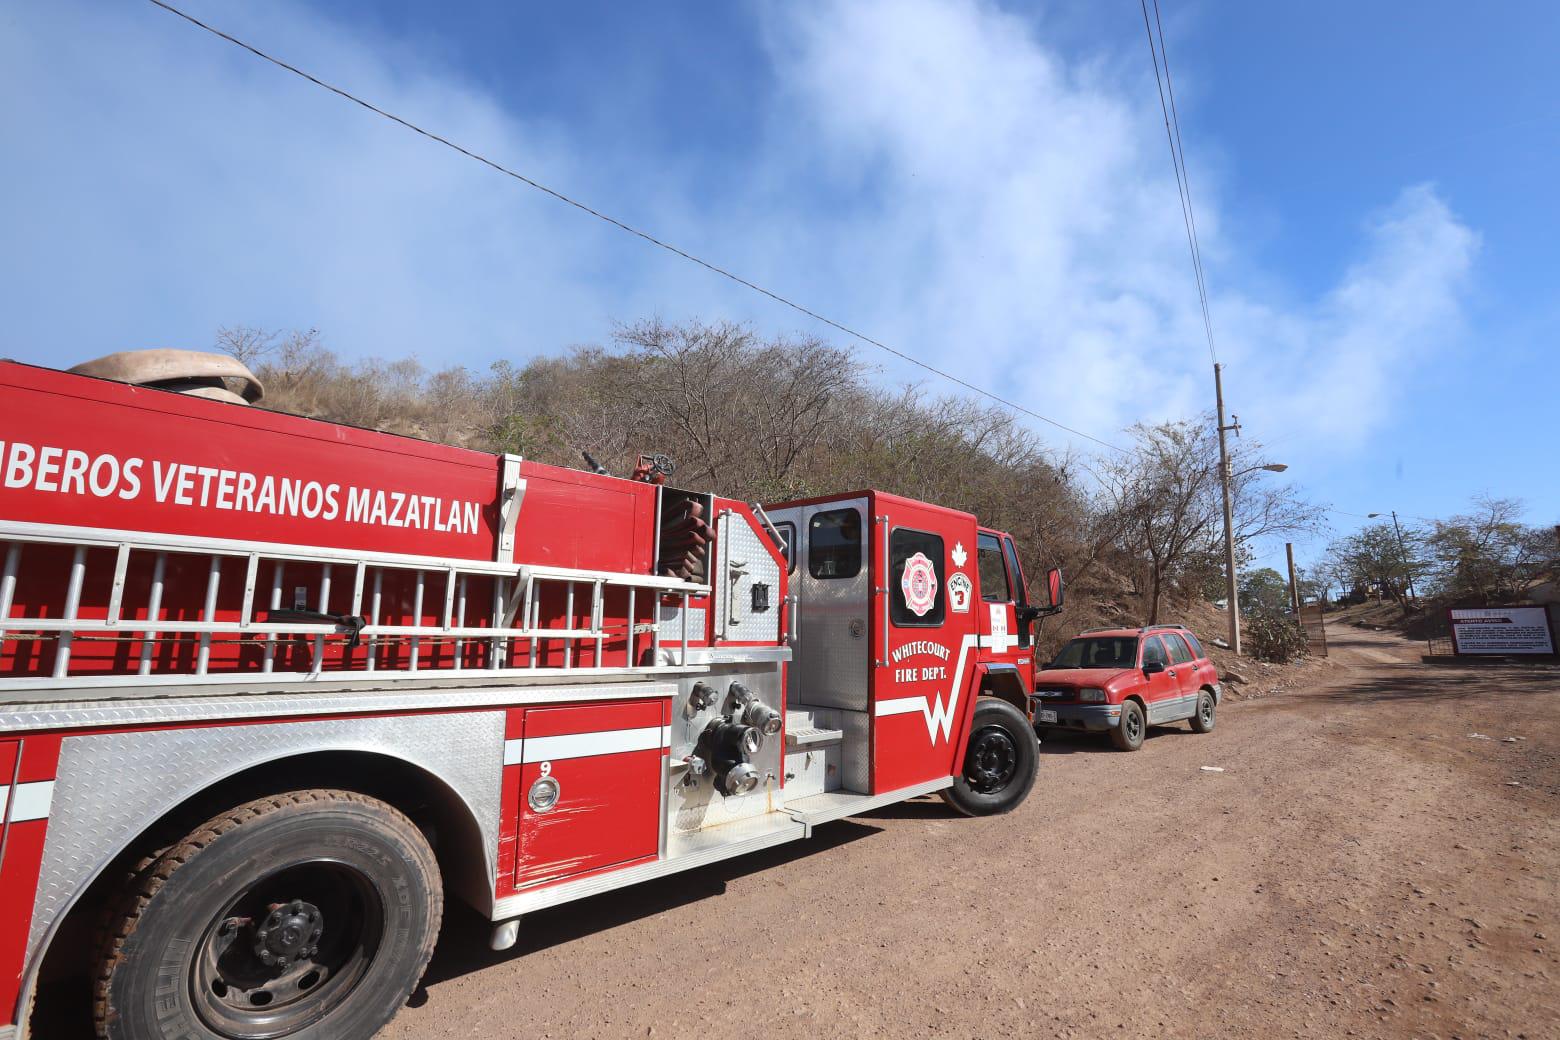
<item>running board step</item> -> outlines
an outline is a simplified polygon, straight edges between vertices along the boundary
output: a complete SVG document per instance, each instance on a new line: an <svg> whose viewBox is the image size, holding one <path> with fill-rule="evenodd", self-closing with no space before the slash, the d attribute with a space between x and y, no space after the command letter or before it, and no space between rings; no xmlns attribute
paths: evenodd
<svg viewBox="0 0 1560 1040"><path fill-rule="evenodd" d="M882 794L870 795L840 790L810 796L787 803L783 810L804 826L809 837L817 825L860 814L919 796L936 792L953 785L954 779L951 775Z"/></svg>
<svg viewBox="0 0 1560 1040"><path fill-rule="evenodd" d="M843 742L843 731L816 727L786 728L785 742L787 750L804 750Z"/></svg>

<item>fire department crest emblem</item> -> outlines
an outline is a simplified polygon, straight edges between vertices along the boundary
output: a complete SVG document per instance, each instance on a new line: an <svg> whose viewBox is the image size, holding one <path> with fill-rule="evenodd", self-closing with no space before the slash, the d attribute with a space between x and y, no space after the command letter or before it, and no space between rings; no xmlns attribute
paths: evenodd
<svg viewBox="0 0 1560 1040"><path fill-rule="evenodd" d="M906 607L918 617L924 617L935 605L938 589L938 581L933 564L923 553L917 552L906 561L901 578L901 587Z"/></svg>

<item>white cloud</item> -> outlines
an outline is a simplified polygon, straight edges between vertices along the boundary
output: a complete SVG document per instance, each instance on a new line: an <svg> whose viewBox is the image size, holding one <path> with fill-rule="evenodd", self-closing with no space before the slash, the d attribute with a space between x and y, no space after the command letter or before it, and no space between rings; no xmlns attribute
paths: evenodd
<svg viewBox="0 0 1560 1040"><path fill-rule="evenodd" d="M724 190L698 197L674 177L689 164L645 155L629 178L622 158L576 154L566 124L507 110L444 66L418 59L415 47L290 5L211 6L212 17L384 105L649 228L901 348L1104 437L1133 420L1197 413L1209 404L1207 359L1158 106L1143 63L1080 60L1049 47L1029 22L978 0L859 0L762 8L776 88L753 118L768 128L758 148L738 154L706 141ZM404 354L474 364L603 337L611 321L650 314L752 317L767 332L809 327L805 319L715 279L145 7L56 4L15 8L0 50L0 135L25 144L0 171L0 214L14 247L0 261L12 356L54 363L144 344L201 345L219 324L316 325L343 352ZM1456 331L1477 241L1431 188L1411 187L1364 228L1358 257L1327 295L1305 304L1274 303L1224 230L1217 179L1198 170L1198 217L1223 355L1250 413L1361 437L1390 410L1400 372ZM862 348L892 378L918 375Z"/></svg>
<svg viewBox="0 0 1560 1040"><path fill-rule="evenodd" d="M1133 421L1196 413L1211 406L1207 351L1154 83L1111 72L1107 64L1066 60L1037 38L1030 23L977 0L879 0L777 8L776 49L797 125L818 130L832 177L870 176L871 218L855 221L821 247L850 278L852 296L839 299L913 351L1023 400L1071 425L1105 434ZM1403 364L1442 345L1456 331L1477 241L1429 186L1411 187L1365 227L1359 258L1324 298L1284 310L1264 302L1235 245L1224 240L1217 180L1198 177L1198 221L1222 359L1243 390L1243 405L1273 429L1311 428L1347 438L1363 436L1389 411Z"/></svg>

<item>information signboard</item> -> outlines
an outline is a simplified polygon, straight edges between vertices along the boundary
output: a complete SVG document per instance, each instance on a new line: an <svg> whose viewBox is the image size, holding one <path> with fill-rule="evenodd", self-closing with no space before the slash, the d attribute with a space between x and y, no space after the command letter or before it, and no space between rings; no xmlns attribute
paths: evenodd
<svg viewBox="0 0 1560 1040"><path fill-rule="evenodd" d="M1509 655L1526 654L1551 655L1555 653L1555 641L1546 609L1540 606L1521 607L1455 608L1448 610L1455 653L1459 655Z"/></svg>

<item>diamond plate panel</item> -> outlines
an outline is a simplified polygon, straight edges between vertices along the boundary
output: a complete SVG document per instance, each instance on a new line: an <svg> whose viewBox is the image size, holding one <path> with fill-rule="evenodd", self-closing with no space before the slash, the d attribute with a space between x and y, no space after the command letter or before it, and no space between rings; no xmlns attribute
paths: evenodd
<svg viewBox="0 0 1560 1040"><path fill-rule="evenodd" d="M498 711L170 730L71 737L64 739L28 947L29 962L78 894L119 852L169 809L221 779L271 760L318 751L342 750L378 753L417 765L443 780L467 803L482 833L490 887L494 874L493 857L497 844L502 765L504 713Z"/></svg>
<svg viewBox="0 0 1560 1040"><path fill-rule="evenodd" d="M845 711L840 714L840 727L844 733L842 744L842 786L847 790L862 793L871 793L870 762L870 742L871 716L865 712Z"/></svg>
<svg viewBox="0 0 1560 1040"><path fill-rule="evenodd" d="M769 553L767 541L751 526L746 517L735 513L726 513L718 521L718 581L719 597L715 605L719 622L717 627L723 640L749 642L777 642L779 635L779 620L784 604L780 602L780 571ZM769 587L769 610L755 613L751 609L751 590L758 583ZM733 572L733 565L740 565L740 570Z"/></svg>
<svg viewBox="0 0 1560 1040"><path fill-rule="evenodd" d="M669 648L669 644L673 644L682 638L681 607L662 604L658 610L658 626L663 653ZM689 608L688 635L690 643L703 640L706 620L706 609L702 607Z"/></svg>

